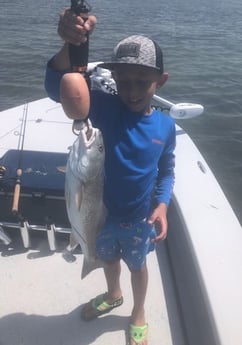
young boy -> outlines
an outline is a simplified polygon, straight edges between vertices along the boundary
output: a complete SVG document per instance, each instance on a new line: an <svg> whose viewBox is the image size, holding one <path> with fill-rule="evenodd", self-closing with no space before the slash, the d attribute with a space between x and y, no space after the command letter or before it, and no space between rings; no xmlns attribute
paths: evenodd
<svg viewBox="0 0 242 345"><path fill-rule="evenodd" d="M89 115L93 125L102 131L105 147L105 169L104 202L108 211L107 220L97 239L97 254L105 263L104 271L107 284L107 293L98 296L85 305L82 311L82 319L91 320L121 305L123 301L120 283L120 260L123 259L130 269L134 302L130 322L130 345L147 345L148 326L145 316L144 306L148 281L148 275L146 263L146 256L150 250L154 250L155 242L166 239L167 233L167 207L171 197L174 181L174 164L175 130L174 122L170 117L151 107L151 101L155 91L166 82L168 75L163 70L163 61L161 49L155 42L145 36L135 35L122 40L114 49L112 61L101 66L111 70L117 85L118 95L107 94L100 91L90 91L90 108ZM67 42L78 43L85 41L85 32L91 31L96 21L95 17L90 17L86 23L68 10L61 17L59 24L59 33L66 42L60 52L48 63L46 77L46 89L50 97L58 101L61 78L70 69ZM77 80L74 73L68 81L73 88L73 93L77 90L79 106L85 103L84 87L76 85ZM71 117L81 119L86 117L85 112L73 112ZM77 96L73 94L73 99Z"/></svg>

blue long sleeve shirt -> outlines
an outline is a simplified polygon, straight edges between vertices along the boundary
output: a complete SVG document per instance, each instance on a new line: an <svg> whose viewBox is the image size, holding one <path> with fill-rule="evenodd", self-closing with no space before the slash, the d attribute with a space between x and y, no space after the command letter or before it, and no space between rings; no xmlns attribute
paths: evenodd
<svg viewBox="0 0 242 345"><path fill-rule="evenodd" d="M105 171L104 194L104 201L110 215L124 219L128 221L136 219L142 219L148 217L155 206L160 203L169 204L171 198L174 182L174 174L175 124L172 118L158 110L154 110L149 116L130 112L117 95L108 94L101 91L92 90L91 93L91 99L90 118L94 126L99 128L102 132L105 146ZM47 67L45 84L48 95L56 101L59 101L59 86L62 75L62 73L54 71L48 66Z"/></svg>

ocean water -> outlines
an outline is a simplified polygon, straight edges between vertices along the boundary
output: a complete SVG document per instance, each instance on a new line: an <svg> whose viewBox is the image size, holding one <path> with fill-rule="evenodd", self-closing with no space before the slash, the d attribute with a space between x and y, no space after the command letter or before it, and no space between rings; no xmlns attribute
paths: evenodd
<svg viewBox="0 0 242 345"><path fill-rule="evenodd" d="M202 104L205 108L204 114L198 118L181 122L180 125L190 134L215 174L239 219L242 223L242 62L242 0L190 0L150 1L126 0L118 2L107 0L89 0L93 13L98 17L98 23L90 41L90 61L108 60L115 43L129 34L146 34L156 40L163 47L165 68L169 73L169 81L158 93L173 102L192 102ZM1 0L0 23L0 111L27 102L47 96L43 85L46 61L61 47L62 42L57 33L58 15L65 7L69 7L69 2L61 0L43 0L36 2L29 0L17 0L13 2Z"/></svg>

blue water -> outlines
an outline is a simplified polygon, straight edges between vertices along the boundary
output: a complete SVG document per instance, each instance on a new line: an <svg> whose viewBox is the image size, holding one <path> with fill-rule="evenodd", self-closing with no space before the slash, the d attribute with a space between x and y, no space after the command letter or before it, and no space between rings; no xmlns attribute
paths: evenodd
<svg viewBox="0 0 242 345"><path fill-rule="evenodd" d="M180 123L188 132L194 140L214 172L240 220L242 222L242 142L242 0L185 0L155 1L125 0L118 2L107 0L89 0L99 20L90 42L90 60L104 60L109 58L113 46L127 35L139 33L149 35L163 47L165 62L165 68L170 74L169 80L159 93L173 102L186 101L204 104L205 111L202 117ZM38 99L46 96L43 86L43 82L46 60L60 48L62 43L56 32L59 12L65 7L69 7L69 2L61 0L42 0L38 2L31 0L17 0L13 2L1 0L0 23L0 111L29 101Z"/></svg>

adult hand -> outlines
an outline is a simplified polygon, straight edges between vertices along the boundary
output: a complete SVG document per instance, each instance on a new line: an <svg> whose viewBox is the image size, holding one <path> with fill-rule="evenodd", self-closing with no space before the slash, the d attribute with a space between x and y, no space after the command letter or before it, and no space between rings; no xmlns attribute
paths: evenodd
<svg viewBox="0 0 242 345"><path fill-rule="evenodd" d="M153 224L154 224L156 229L157 235L153 242L158 242L162 240L165 240L167 236L168 225L167 220L167 205L163 203L161 203L156 207L158 208L155 208L148 221L148 223Z"/></svg>
<svg viewBox="0 0 242 345"><path fill-rule="evenodd" d="M79 16L75 14L72 10L68 9L66 9L60 14L58 26L58 33L63 40L68 43L70 43L77 46L85 42L87 38L86 35L87 33L91 34L94 29L95 25L97 21L95 16L92 15L88 16L87 20L85 20Z"/></svg>

